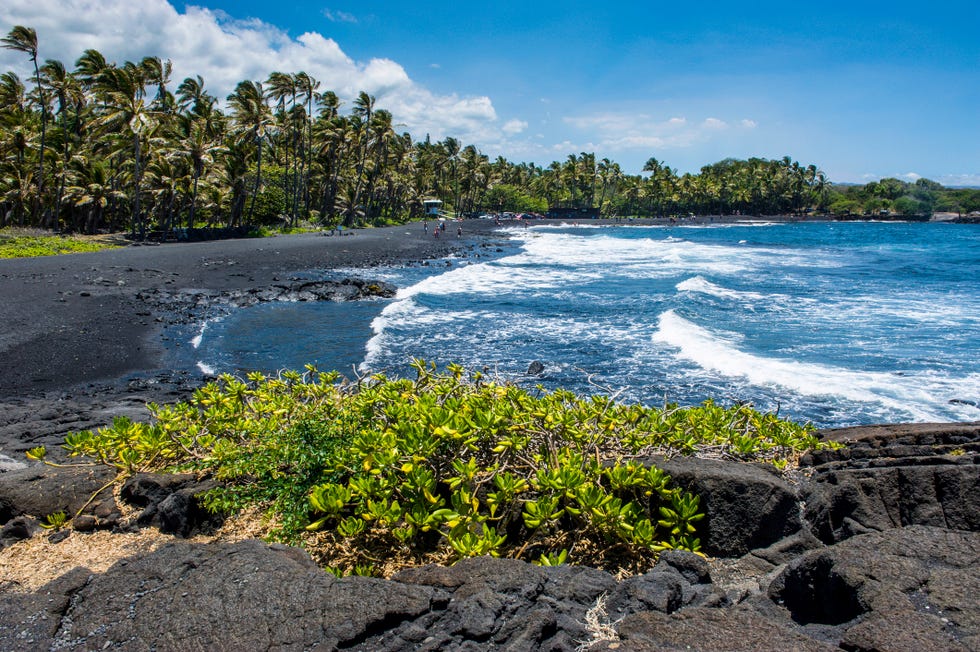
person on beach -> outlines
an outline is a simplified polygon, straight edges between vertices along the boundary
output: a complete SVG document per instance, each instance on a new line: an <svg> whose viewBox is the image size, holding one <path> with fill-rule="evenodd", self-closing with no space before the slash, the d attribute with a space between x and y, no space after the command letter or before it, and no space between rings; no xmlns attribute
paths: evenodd
<svg viewBox="0 0 980 652"><path fill-rule="evenodd" d="M424 220L423 223L423 227L424 233L427 233L428 229L428 224L427 220Z"/></svg>
<svg viewBox="0 0 980 652"><path fill-rule="evenodd" d="M462 236L462 228L460 224L457 228L457 238L458 238Z"/></svg>

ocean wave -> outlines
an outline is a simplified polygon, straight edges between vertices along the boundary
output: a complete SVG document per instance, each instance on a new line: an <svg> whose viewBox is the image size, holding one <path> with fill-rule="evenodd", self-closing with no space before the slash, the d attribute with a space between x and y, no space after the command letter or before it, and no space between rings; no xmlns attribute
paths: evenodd
<svg viewBox="0 0 980 652"><path fill-rule="evenodd" d="M856 371L827 365L760 356L745 352L736 347L733 338L716 334L681 317L671 309L659 315L657 330L652 337L653 341L678 349L680 357L706 370L729 377L742 378L757 386L778 386L807 396L833 396L864 403L876 403L920 421L943 420L950 410L949 401L975 394L980 375L972 375L962 379L948 378L936 372L901 376L894 373Z"/></svg>
<svg viewBox="0 0 980 652"><path fill-rule="evenodd" d="M745 273L764 265L770 265L770 253L747 253L741 248L722 245L697 243L677 238L636 238L624 239L616 236L598 235L586 236L564 233L539 233L523 236L523 252L516 257L504 259L500 263L532 265L536 267L558 267L562 272L580 275L618 275L634 278L663 278L689 271L696 271L723 275Z"/></svg>
<svg viewBox="0 0 980 652"><path fill-rule="evenodd" d="M881 319L889 318L948 328L966 328L980 326L980 304L970 302L966 296L952 300L947 296L923 293L916 295L861 295L842 298L832 302L828 307L838 318L862 320Z"/></svg>
<svg viewBox="0 0 980 652"><path fill-rule="evenodd" d="M188 342L194 350L199 349L203 341L206 332L212 324L216 324L222 321L223 317L204 320L201 323L197 332Z"/></svg>
<svg viewBox="0 0 980 652"><path fill-rule="evenodd" d="M696 276L685 280L675 286L678 291L704 294L724 299L743 301L782 300L787 298L783 295L767 295L755 292L734 290L717 285L701 276Z"/></svg>

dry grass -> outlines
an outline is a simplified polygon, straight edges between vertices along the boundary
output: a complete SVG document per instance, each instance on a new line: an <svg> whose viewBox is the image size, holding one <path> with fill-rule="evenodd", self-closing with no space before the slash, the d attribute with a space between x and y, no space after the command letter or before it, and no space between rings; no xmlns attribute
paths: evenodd
<svg viewBox="0 0 980 652"><path fill-rule="evenodd" d="M77 567L84 567L96 573L103 572L119 560L136 555L149 553L174 538L153 529L145 529L135 533L113 534L106 532L95 532L88 534L74 532L66 539L58 543L51 543L46 535L41 535L19 542L0 551L0 584L7 588L16 587L24 591L34 591L67 572Z"/></svg>
<svg viewBox="0 0 980 652"><path fill-rule="evenodd" d="M607 614L606 603L607 596L604 592L597 599L593 606L586 612L584 622L587 632L591 635L588 640L580 641L576 649L577 652L585 652L600 644L605 644L607 649L616 649L619 645L620 638L616 628L618 621L610 622Z"/></svg>
<svg viewBox="0 0 980 652"><path fill-rule="evenodd" d="M267 528L258 512L247 512L228 519L221 528L212 534L185 539L162 533L155 528L144 528L135 532L117 533L102 531L83 533L74 531L65 539L57 543L50 543L48 533L43 533L0 550L0 585L9 590L34 591L76 567L84 567L95 573L104 572L121 559L150 553L168 543L181 541L193 543L232 542L259 537Z"/></svg>

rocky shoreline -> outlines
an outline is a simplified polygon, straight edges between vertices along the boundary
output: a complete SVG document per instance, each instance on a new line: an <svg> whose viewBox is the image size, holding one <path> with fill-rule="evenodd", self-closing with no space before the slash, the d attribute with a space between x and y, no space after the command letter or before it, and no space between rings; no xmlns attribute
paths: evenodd
<svg viewBox="0 0 980 652"><path fill-rule="evenodd" d="M980 424L915 424L823 433L850 443L848 448L805 455L798 472L786 478L765 465L692 458L649 460L668 471L678 484L701 495L706 517L699 531L707 557L676 551L663 554L658 564L642 575L621 578L600 570L569 566L544 568L514 560L486 558L402 570L389 580L357 577L338 579L319 570L304 550L227 536L237 528L202 510L194 497L210 485L190 476L136 475L114 494L99 492L115 475L108 467L23 467L0 474L0 592L6 605L0 617L0 649L140 649L565 650L588 649L673 650L833 650L980 650L980 572ZM120 539L152 533L153 543L136 554L121 552L96 571L84 567L38 568L44 583L4 576L4 562L19 556L52 560L61 546L98 546L107 532ZM45 534L36 523L55 510L80 511L74 529Z"/></svg>
<svg viewBox="0 0 980 652"><path fill-rule="evenodd" d="M798 470L785 476L764 465L695 458L650 459L683 487L700 494L706 515L698 531L706 556L670 551L647 573L627 578L584 567L542 568L514 560L483 558L401 571L390 580L355 577L338 579L319 570L301 549L251 540L246 522L223 522L200 509L195 497L204 487L194 477L137 475L110 493L113 470L99 466L55 467L28 462L23 453L43 444L54 462L66 461L58 446L66 433L105 425L115 416L146 419L145 403L179 401L202 382L198 374L160 369L159 329L169 321L195 320L203 309L248 305L263 300L342 300L391 291L380 283L358 280L324 283L290 278L298 270L425 259L450 252L474 256L493 242L424 239L412 225L342 238L309 237L148 247L56 260L0 264L0 299L9 329L0 340L0 641L0 649L566 650L585 649L676 650L832 650L979 650L980 635L980 423L872 426L821 432L848 447L804 456ZM47 532L38 523L54 512L80 513L71 529ZM490 234L491 224L463 225L466 232Z"/></svg>

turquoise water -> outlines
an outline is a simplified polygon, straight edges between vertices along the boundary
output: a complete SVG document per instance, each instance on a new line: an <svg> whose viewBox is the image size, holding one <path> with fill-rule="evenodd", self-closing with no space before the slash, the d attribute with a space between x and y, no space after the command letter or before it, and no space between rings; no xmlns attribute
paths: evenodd
<svg viewBox="0 0 980 652"><path fill-rule="evenodd" d="M214 369L300 367L310 359L325 367L402 375L412 357L488 370L506 379L588 393L611 393L626 401L698 403L706 399L752 402L757 407L824 427L884 422L980 419L980 273L980 227L973 225L881 223L718 224L700 227L564 226L513 230L507 250L492 260L458 261L450 268L378 271L402 288L394 300L357 304L276 304L245 310L205 329L197 352L202 365ZM523 373L534 359L545 363L545 373L530 379Z"/></svg>

